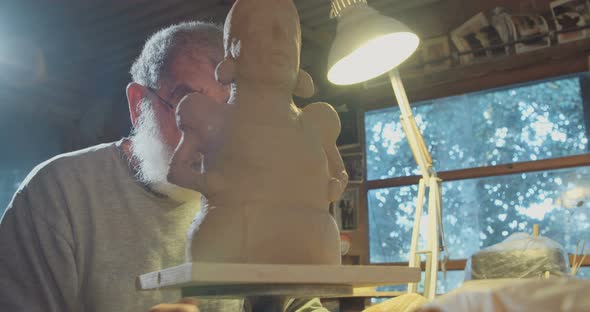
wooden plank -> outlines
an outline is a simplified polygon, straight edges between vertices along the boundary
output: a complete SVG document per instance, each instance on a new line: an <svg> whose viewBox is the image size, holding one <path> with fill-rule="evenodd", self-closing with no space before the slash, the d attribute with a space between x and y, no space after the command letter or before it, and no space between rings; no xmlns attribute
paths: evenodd
<svg viewBox="0 0 590 312"><path fill-rule="evenodd" d="M466 259L452 259L447 261L446 268L449 271L461 271L465 269L467 261ZM376 265L385 265L404 266L408 266L408 262L396 262L392 263L374 264ZM586 258L580 267L590 267L590 257L586 257ZM569 254L568 256L570 264L573 262L574 254ZM421 269L424 270L425 266L425 262L421 262ZM577 259L582 259L583 255L577 255ZM439 270L441 269L439 262Z"/></svg>
<svg viewBox="0 0 590 312"><path fill-rule="evenodd" d="M326 22L330 23L335 21L330 19L331 3L328 1L316 1L317 5L313 7L303 8L298 8L300 20L313 27L319 22Z"/></svg>
<svg viewBox="0 0 590 312"><path fill-rule="evenodd" d="M368 288L354 288L353 290L353 294L346 297L373 297L377 298L390 297L396 297L408 293L405 291L379 291L372 287Z"/></svg>
<svg viewBox="0 0 590 312"><path fill-rule="evenodd" d="M438 173L438 176L444 181L451 181L496 176L521 173L548 170L561 169L582 166L590 166L590 154L578 155L556 158L534 161L521 162L509 164L447 171ZM392 187L407 185L417 184L421 176L407 176L388 179L368 181L366 184L368 189L372 189Z"/></svg>
<svg viewBox="0 0 590 312"><path fill-rule="evenodd" d="M136 286L138 290L150 290L162 288L174 288L194 286L206 286L210 287L223 286L276 284L283 285L287 284L296 285L349 285L353 287L362 287L401 284L419 281L421 271L417 268L394 266L327 265L291 265L257 264L217 263L186 263L182 265L141 275L136 279Z"/></svg>
<svg viewBox="0 0 590 312"><path fill-rule="evenodd" d="M311 28L308 27L301 22L300 28L301 26L301 35L303 40L308 40L318 46L323 47L327 47L331 44L332 34L322 31L315 31Z"/></svg>
<svg viewBox="0 0 590 312"><path fill-rule="evenodd" d="M169 26L172 23L177 23L186 20L205 18L209 20L213 20L226 15L229 8L221 6L205 7L196 7L192 6L179 10L170 10L165 13L153 12L154 16L149 18L149 23L145 22L136 24L131 23L122 29L105 29L101 32L93 36L91 44L96 50L94 54L82 60L84 62L95 62L98 58L102 58L106 55L116 55L121 52L131 50L131 56L135 57L141 51L135 50L137 47L141 48L149 35L161 28Z"/></svg>
<svg viewBox="0 0 590 312"><path fill-rule="evenodd" d="M590 258L588 255L584 260L581 266L582 267L590 267ZM569 260L570 266L573 262L574 258L574 254L569 254ZM578 262L579 261L585 256L582 254L578 254L576 258L577 258Z"/></svg>
<svg viewBox="0 0 590 312"><path fill-rule="evenodd" d="M353 295L353 289L350 285L302 284L240 284L236 285L223 285L187 286L181 288L181 297L214 297L218 299L223 298L263 297L269 297L273 296L286 297L308 298L317 297L337 297Z"/></svg>
<svg viewBox="0 0 590 312"><path fill-rule="evenodd" d="M312 9L312 10L321 5L325 5L325 2L321 2L316 0L294 0L294 2L299 12Z"/></svg>
<svg viewBox="0 0 590 312"><path fill-rule="evenodd" d="M464 270L465 268L466 263L466 259L449 259L446 265L446 270L451 271ZM393 263L388 263L374 264L377 265L382 265L387 266L391 265L398 266L407 266L410 264L407 262L395 262ZM420 265L421 270L425 270L425 263L423 260ZM441 270L440 261L439 262L438 270Z"/></svg>

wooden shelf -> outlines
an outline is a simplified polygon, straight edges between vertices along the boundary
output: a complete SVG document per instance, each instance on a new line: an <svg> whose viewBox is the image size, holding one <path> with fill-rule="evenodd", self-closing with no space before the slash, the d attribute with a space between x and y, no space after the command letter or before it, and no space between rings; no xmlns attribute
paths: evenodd
<svg viewBox="0 0 590 312"><path fill-rule="evenodd" d="M428 73L415 71L401 70L401 74L406 90L411 101L418 101L449 96L493 88L579 72L588 71L588 58L590 50L590 38L580 40L520 54L481 59L471 64L453 66L446 70ZM346 89L341 88L336 92L343 93L358 92L363 105L367 109L372 109L390 106L394 99L388 77L382 77L382 83L376 83L374 88L362 89L357 86Z"/></svg>

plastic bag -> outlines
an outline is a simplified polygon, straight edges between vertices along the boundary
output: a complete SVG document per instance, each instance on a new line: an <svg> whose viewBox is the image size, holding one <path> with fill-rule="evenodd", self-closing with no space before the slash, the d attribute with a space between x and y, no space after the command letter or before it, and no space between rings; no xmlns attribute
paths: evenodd
<svg viewBox="0 0 590 312"><path fill-rule="evenodd" d="M566 252L562 246L556 242L546 237L540 236L533 236L526 233L514 233L502 242L484 249L474 254L468 259L465 270L465 280L489 279L502 278L520 278L539 277L545 275L547 271L551 275L562 275L567 274L569 265L569 260Z"/></svg>

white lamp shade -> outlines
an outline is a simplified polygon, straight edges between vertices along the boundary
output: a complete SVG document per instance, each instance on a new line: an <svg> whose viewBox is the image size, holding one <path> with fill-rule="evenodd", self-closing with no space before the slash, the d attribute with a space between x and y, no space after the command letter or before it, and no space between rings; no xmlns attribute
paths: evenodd
<svg viewBox="0 0 590 312"><path fill-rule="evenodd" d="M385 73L394 68L408 58L417 48L419 44L419 38L407 26L392 18L381 15L374 9L367 6L361 7L351 7L344 10L339 18L337 32L328 59L328 81L338 85L348 85L366 81Z"/></svg>

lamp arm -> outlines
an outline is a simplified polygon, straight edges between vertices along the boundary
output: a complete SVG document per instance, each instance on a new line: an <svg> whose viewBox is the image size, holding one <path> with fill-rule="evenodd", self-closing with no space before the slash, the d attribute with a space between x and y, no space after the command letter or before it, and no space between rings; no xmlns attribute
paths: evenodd
<svg viewBox="0 0 590 312"><path fill-rule="evenodd" d="M415 217L414 228L409 256L411 265L415 266L420 262L419 255L426 252L427 256L424 285L424 296L432 300L436 294L438 263L441 250L444 256L441 266L444 270L448 252L442 222L442 194L441 181L436 175L432 162L432 158L426 146L425 142L412 113L408 99L398 70L394 69L389 72L390 79L401 113L401 124L406 135L413 155L422 173L422 178L419 183L419 189ZM428 190L428 228L427 247L425 251L418 251L418 235L425 193L425 186ZM417 291L417 284L409 283L408 289L411 293Z"/></svg>
<svg viewBox="0 0 590 312"><path fill-rule="evenodd" d="M432 159L412 113L409 103L398 69L394 69L389 72L390 79L401 113L401 121L403 129L406 134L413 155L422 173L423 178L426 179L437 175L432 164Z"/></svg>

